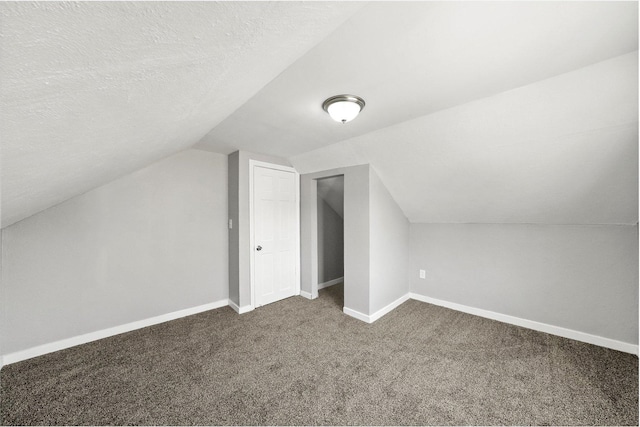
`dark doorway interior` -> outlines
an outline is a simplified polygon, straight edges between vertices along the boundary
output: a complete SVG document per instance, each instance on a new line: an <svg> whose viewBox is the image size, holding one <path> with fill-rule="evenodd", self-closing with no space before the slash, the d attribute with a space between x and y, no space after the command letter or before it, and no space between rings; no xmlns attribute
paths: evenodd
<svg viewBox="0 0 640 427"><path fill-rule="evenodd" d="M343 284L344 276L344 175L320 179L318 180L317 187L318 200L317 204L318 210L317 216L318 232L318 292L329 292L332 300L342 309L344 304L344 288Z"/></svg>

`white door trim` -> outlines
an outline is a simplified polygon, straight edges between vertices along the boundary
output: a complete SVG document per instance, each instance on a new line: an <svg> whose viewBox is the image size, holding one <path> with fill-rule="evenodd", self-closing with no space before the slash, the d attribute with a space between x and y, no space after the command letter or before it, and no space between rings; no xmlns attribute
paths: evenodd
<svg viewBox="0 0 640 427"><path fill-rule="evenodd" d="M292 167L268 163L250 159L249 162L249 211L250 219L249 223L250 245L250 275L251 297L251 309L256 309L255 282L255 239L254 232L255 228L254 223L254 167L260 167L294 173L295 189L295 205L296 209L295 218L296 223L295 242L295 257L296 261L295 270L295 283L296 289L295 294L300 296L300 182L299 173Z"/></svg>

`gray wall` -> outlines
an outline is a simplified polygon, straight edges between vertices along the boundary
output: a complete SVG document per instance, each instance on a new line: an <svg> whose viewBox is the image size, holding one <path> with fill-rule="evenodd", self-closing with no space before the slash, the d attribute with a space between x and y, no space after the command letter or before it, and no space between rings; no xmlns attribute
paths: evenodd
<svg viewBox="0 0 640 427"><path fill-rule="evenodd" d="M5 355L43 344L225 299L228 295L227 228L227 158L223 155L197 150L187 150L9 226L2 231L2 313L1 348Z"/></svg>
<svg viewBox="0 0 640 427"><path fill-rule="evenodd" d="M409 290L407 275L409 252L409 223L404 214L378 176L375 170L371 167L370 172L370 275L371 284L370 305L370 314L374 313L407 294Z"/></svg>
<svg viewBox="0 0 640 427"><path fill-rule="evenodd" d="M228 229L228 241L229 245L228 249L229 253L228 259L229 277L229 300L240 307L240 281L239 258L239 170L240 152L236 151L228 156L228 218L231 222L232 228Z"/></svg>
<svg viewBox="0 0 640 427"><path fill-rule="evenodd" d="M369 314L369 231L369 165L361 165L302 175L301 177L301 290L317 298L317 280L318 276L317 265L317 179L340 175L344 175L344 306L364 314Z"/></svg>
<svg viewBox="0 0 640 427"><path fill-rule="evenodd" d="M230 174L238 174L229 178L228 198L234 204L229 207L229 218L233 219L233 228L229 233L230 238L229 255L229 278L229 294L234 296L233 302L240 307L246 307L251 305L250 259L251 255L250 238L250 228L249 205L250 198L249 185L249 161L254 160L287 166L291 166L287 161L280 158L253 153L240 150L230 154L228 158Z"/></svg>
<svg viewBox="0 0 640 427"><path fill-rule="evenodd" d="M638 344L638 226L588 225L461 224L411 224L410 253L410 286L413 293L586 333L633 344ZM426 269L426 279L419 279L418 269Z"/></svg>
<svg viewBox="0 0 640 427"><path fill-rule="evenodd" d="M345 177L341 176L340 177L330 178L322 180L318 180L318 212L317 216L318 232L318 283L324 283L344 276L344 225L342 216L323 198L322 194L331 194L334 198L341 197L340 203L343 207L344 193L344 185L334 185L334 180L339 180L343 181ZM332 187L323 191L325 186L330 186Z"/></svg>
<svg viewBox="0 0 640 427"><path fill-rule="evenodd" d="M320 179L344 174L344 307L366 315L371 315L410 292L407 275L409 252L409 223L404 215L374 170L368 164L308 174L301 175L301 289L314 297L317 296L318 258L318 213L317 200L318 184Z"/></svg>
<svg viewBox="0 0 640 427"><path fill-rule="evenodd" d="M3 231L4 230L0 229L0 370L4 365L3 356L6 352L4 350L4 343L2 338L5 328L6 321L5 317L4 300L4 290L2 284L2 279L4 270L2 266L3 254L2 244L3 238Z"/></svg>

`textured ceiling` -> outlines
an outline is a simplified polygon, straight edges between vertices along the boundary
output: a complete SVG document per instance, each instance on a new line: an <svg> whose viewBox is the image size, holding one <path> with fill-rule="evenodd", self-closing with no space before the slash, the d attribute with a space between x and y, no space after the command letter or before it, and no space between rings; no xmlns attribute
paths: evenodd
<svg viewBox="0 0 640 427"><path fill-rule="evenodd" d="M372 2L358 12L347 22L293 64L204 137L197 147L223 152L241 149L287 157L296 155L447 108L525 85L638 49L637 3L603 2ZM362 115L346 125L336 126L321 108L323 99L341 93L351 93L363 97L367 103Z"/></svg>
<svg viewBox="0 0 640 427"><path fill-rule="evenodd" d="M301 174L357 164L370 163L376 170L410 222L452 223L541 223L564 224L636 224L638 217L638 53L634 52L520 88L418 118L291 158L291 162Z"/></svg>
<svg viewBox="0 0 640 427"><path fill-rule="evenodd" d="M511 222L515 223L624 224L637 222L638 188L638 2L304 2L113 2L105 3L0 3L1 42L2 227L191 146L227 154L238 149L285 157L302 173L370 162L408 218L414 222ZM320 107L325 98L340 93L356 93L368 102L361 116L342 126L330 120Z"/></svg>
<svg viewBox="0 0 640 427"><path fill-rule="evenodd" d="M2 61L0 65L2 122L2 227L191 146L299 57L328 35L362 5L353 3L249 2L101 2L35 3L0 3Z"/></svg>

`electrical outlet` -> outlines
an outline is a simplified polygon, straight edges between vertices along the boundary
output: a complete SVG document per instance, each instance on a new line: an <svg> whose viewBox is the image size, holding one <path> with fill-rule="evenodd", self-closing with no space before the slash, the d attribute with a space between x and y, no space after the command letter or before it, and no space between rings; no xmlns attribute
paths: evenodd
<svg viewBox="0 0 640 427"><path fill-rule="evenodd" d="M232 219L229 219L229 221L228 228L231 229L233 228L233 223Z"/></svg>
<svg viewBox="0 0 640 427"><path fill-rule="evenodd" d="M419 269L419 276L421 279L425 279L426 277L426 271L421 269L420 271Z"/></svg>

